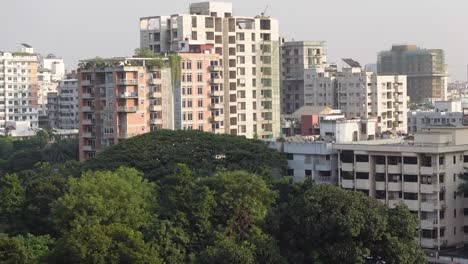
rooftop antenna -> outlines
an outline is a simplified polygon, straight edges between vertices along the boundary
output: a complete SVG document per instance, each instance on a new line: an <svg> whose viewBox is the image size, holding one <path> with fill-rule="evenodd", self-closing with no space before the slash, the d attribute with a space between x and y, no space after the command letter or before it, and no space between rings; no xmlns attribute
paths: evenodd
<svg viewBox="0 0 468 264"><path fill-rule="evenodd" d="M266 6L262 13L261 12L261 16L265 16L265 15L267 11L269 6L267 4Z"/></svg>

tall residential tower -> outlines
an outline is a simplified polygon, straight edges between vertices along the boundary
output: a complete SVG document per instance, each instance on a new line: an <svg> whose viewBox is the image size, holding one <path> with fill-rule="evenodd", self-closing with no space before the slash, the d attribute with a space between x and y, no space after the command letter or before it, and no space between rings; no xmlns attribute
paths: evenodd
<svg viewBox="0 0 468 264"><path fill-rule="evenodd" d="M140 48L150 48L154 53L177 52L189 52L200 47L208 47L213 48L215 53L221 56L220 62L222 79L210 79L216 82L212 90L222 93L218 101L212 102L213 106L219 107L218 129L227 134L264 138L275 137L280 134L280 59L279 24L277 20L263 15L252 17L233 16L231 3L214 2L190 3L189 13L164 16L145 17L140 19ZM211 120L216 122L216 117Z"/></svg>

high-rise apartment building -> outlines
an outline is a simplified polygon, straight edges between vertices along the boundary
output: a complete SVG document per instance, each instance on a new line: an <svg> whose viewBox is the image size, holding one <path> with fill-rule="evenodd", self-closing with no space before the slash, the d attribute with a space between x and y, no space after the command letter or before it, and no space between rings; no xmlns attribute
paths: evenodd
<svg viewBox="0 0 468 264"><path fill-rule="evenodd" d="M446 69L444 51L441 49L421 49L414 45L393 45L390 51L383 51L378 54L377 66L379 75L407 75L407 83L408 95L411 101L417 103L424 101L424 99L430 99L434 98L438 99L445 100L447 93L447 85L448 77Z"/></svg>
<svg viewBox="0 0 468 264"><path fill-rule="evenodd" d="M6 126L6 122L10 122L28 121L31 128L37 128L38 126L38 58L29 45L24 44L21 52L0 52L0 130L4 130Z"/></svg>
<svg viewBox="0 0 468 264"><path fill-rule="evenodd" d="M49 128L68 129L78 129L79 122L78 99L78 84L77 79L66 79L61 81L56 91L58 92L48 93L47 97L48 97L46 108L47 108L47 117L45 127Z"/></svg>
<svg viewBox="0 0 468 264"><path fill-rule="evenodd" d="M284 42L281 48L282 52L281 59L281 69L282 73L281 78L281 108L283 114L291 114L304 105L304 78L306 69L315 69L324 67L326 65L325 42L321 41L292 41L290 42Z"/></svg>
<svg viewBox="0 0 468 264"><path fill-rule="evenodd" d="M133 136L149 132L156 129L174 129L173 91L171 70L166 59L118 58L105 60L97 59L82 62L78 73L79 116L79 124L80 130L79 134L80 156L81 160L91 157L108 146L114 145L120 141ZM164 66L157 66L162 62Z"/></svg>
<svg viewBox="0 0 468 264"><path fill-rule="evenodd" d="M390 130L394 130L406 132L407 124L406 76L402 75L386 76L378 75L372 72L365 71L357 62L350 59L344 59L344 61L348 66L337 72L335 68L329 69L316 69L306 70L304 79L305 87L304 95L305 105L314 106L328 106L336 109L340 109L348 118L362 118L366 119L374 117L378 118L378 133Z"/></svg>
<svg viewBox="0 0 468 264"><path fill-rule="evenodd" d="M333 149L338 151L338 157L339 186L346 189L360 191L379 200L392 208L401 203L407 205L409 209L420 218L420 245L425 248L438 249L448 247L462 246L467 240L468 233L466 199L457 193L460 182L459 175L465 172L465 168L468 164L468 129L464 127L429 128L426 132L416 134L413 140L405 140L401 138L334 144Z"/></svg>
<svg viewBox="0 0 468 264"><path fill-rule="evenodd" d="M218 131L229 134L263 138L276 137L280 132L280 50L278 20L265 16L247 17L233 16L231 3L212 2L190 3L189 13L164 16L145 17L140 19L140 48L150 48L154 53L177 52L190 52L194 47L205 46L213 47L215 53L220 55L220 69L219 73L222 79L213 79L218 87L222 87L223 100L213 104L214 107L222 107L223 111L211 119L220 124L215 126Z"/></svg>
<svg viewBox="0 0 468 264"><path fill-rule="evenodd" d="M47 123L47 113L48 93L57 93L57 88L60 82L65 76L65 65L63 59L59 58L52 54L49 54L48 56L40 58L40 66L38 72L38 90L39 122L39 126Z"/></svg>

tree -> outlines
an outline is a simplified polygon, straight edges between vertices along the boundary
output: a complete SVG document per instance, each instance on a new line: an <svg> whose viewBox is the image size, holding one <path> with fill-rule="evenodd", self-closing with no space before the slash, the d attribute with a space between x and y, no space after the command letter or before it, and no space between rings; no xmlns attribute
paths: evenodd
<svg viewBox="0 0 468 264"><path fill-rule="evenodd" d="M222 168L229 170L243 170L253 173L269 174L279 178L285 172L287 165L285 157L275 150L271 149L262 141L247 139L240 137L195 131L183 131L159 130L132 138L106 149L94 158L88 160L84 166L86 170L106 169L112 170L122 166L133 167L144 173L147 178L154 181L168 175L172 175L178 164L186 164L196 177L213 175L217 169Z"/></svg>
<svg viewBox="0 0 468 264"><path fill-rule="evenodd" d="M154 203L155 196L154 189L154 185L142 179L142 174L136 170L122 167L113 172L107 171L88 172L83 174L79 179L72 178L68 180L68 190L65 195L57 200L52 207L53 219L63 233L64 232L75 226L81 226L93 224L96 225L122 224L133 229L138 230L149 225L150 220L154 211Z"/></svg>
<svg viewBox="0 0 468 264"><path fill-rule="evenodd" d="M388 263L425 263L422 251L416 244L418 222L411 214L406 207L399 207L394 210L390 210L384 205L372 198L364 196L361 192L349 192L330 185L309 185L309 187L300 191L294 198L289 200L288 205L277 211L279 222L275 237L280 240L281 248L290 262L297 263L364 263L365 258L381 259ZM387 251L393 246L399 246L397 251ZM288 199L281 198L286 202Z"/></svg>
<svg viewBox="0 0 468 264"><path fill-rule="evenodd" d="M0 263L10 263L14 264L21 263L27 264L44 263L45 259L48 255L50 251L49 247L52 245L53 241L49 236L43 236L37 237L30 234L23 236L9 237L8 235L0 233Z"/></svg>
<svg viewBox="0 0 468 264"><path fill-rule="evenodd" d="M25 200L21 215L23 220L22 223L27 232L31 232L37 235L44 235L48 234L53 235L57 235L57 231L54 224L51 219L52 205L58 198L63 196L67 189L67 182L71 174L63 169L63 167L58 170L53 169L49 163L39 163L31 170L19 172L18 175L23 183L25 190Z"/></svg>
<svg viewBox="0 0 468 264"><path fill-rule="evenodd" d="M58 240L57 245L50 257L50 262L55 263L140 263L157 264L162 263L155 249L144 241L142 233L134 230L125 225L119 224L102 225L98 224L86 224L74 226L74 228L66 232L62 238Z"/></svg>
<svg viewBox="0 0 468 264"><path fill-rule="evenodd" d="M191 254L200 252L206 245L210 238L213 226L210 220L216 204L213 191L211 191L194 178L187 166L179 164L174 175L169 176L162 179L158 182L158 202L159 208L158 213L160 221L156 224L154 238L154 242L162 246L159 251L167 263L187 262ZM174 258L178 259L176 262Z"/></svg>
<svg viewBox="0 0 468 264"><path fill-rule="evenodd" d="M235 240L225 236L219 234L219 236L213 245L206 248L200 255L198 259L198 263L209 264L220 264L224 263L237 264L251 264L255 263L254 249L248 242L240 243L236 242Z"/></svg>
<svg viewBox="0 0 468 264"><path fill-rule="evenodd" d="M12 226L18 218L19 213L20 213L25 200L25 192L16 174L7 174L0 177L0 221L8 228L12 228Z"/></svg>
<svg viewBox="0 0 468 264"><path fill-rule="evenodd" d="M154 58L155 56L154 52L151 49L147 48L138 48L134 50L134 52L135 56L141 58Z"/></svg>
<svg viewBox="0 0 468 264"><path fill-rule="evenodd" d="M217 203L213 217L213 225L224 227L228 235L238 235L245 238L249 237L251 229L262 222L266 216L269 209L275 198L275 193L269 189L265 181L256 175L241 171L221 171L213 176L203 179L203 184L215 193L214 197Z"/></svg>
<svg viewBox="0 0 468 264"><path fill-rule="evenodd" d="M22 241L14 237L10 237L6 234L0 233L0 263L8 263L15 264L19 263L20 264L33 263L34 258L31 253L27 249Z"/></svg>

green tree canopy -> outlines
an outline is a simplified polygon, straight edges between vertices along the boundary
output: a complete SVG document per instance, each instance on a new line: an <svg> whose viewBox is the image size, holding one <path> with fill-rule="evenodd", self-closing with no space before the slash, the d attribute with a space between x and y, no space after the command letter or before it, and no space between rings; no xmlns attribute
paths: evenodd
<svg viewBox="0 0 468 264"><path fill-rule="evenodd" d="M155 196L154 185L142 179L142 174L134 169L121 167L114 172L106 171L86 172L79 179L71 178L68 182L68 190L66 194L55 202L52 209L54 221L64 232L74 226L94 224L108 225L109 224L123 224L134 229L140 229L148 225L152 215Z"/></svg>
<svg viewBox="0 0 468 264"><path fill-rule="evenodd" d="M157 264L162 263L155 249L144 241L142 233L134 230L125 225L119 224L102 225L86 223L82 227L80 224L64 234L62 238L57 241L57 246L49 258L52 263L116 263L140 263Z"/></svg>
<svg viewBox="0 0 468 264"><path fill-rule="evenodd" d="M35 236L28 234L25 236L21 236L9 237L8 235L0 233L0 263L22 264L26 264L45 263L47 257L50 251L50 248L53 243L53 239L48 236Z"/></svg>
<svg viewBox="0 0 468 264"><path fill-rule="evenodd" d="M424 254L416 244L418 222L415 216L410 213L406 207L399 207L389 210L381 203L358 192L349 192L330 185L312 185L290 200L287 206L280 209L277 237L280 241L282 250L290 261L297 263L364 263L365 258L383 259L387 263L425 263ZM398 246L398 254L394 251L386 251L394 246Z"/></svg>
<svg viewBox="0 0 468 264"><path fill-rule="evenodd" d="M287 165L286 159L278 152L269 148L264 142L228 135L221 135L196 131L182 131L160 130L129 139L105 150L96 157L89 160L85 163L85 168L90 170L103 169L115 169L121 166L133 167L145 173L145 175L152 180L156 180L164 176L172 174L179 163L187 165L193 172L197 176L213 175L217 168L224 168L228 170L243 170L253 173L264 173L266 169L270 174L277 177L282 175Z"/></svg>

